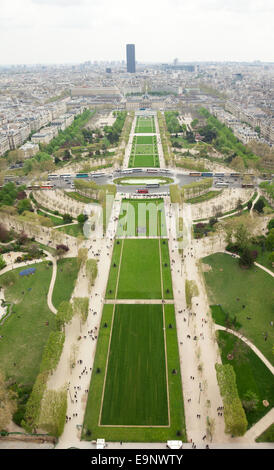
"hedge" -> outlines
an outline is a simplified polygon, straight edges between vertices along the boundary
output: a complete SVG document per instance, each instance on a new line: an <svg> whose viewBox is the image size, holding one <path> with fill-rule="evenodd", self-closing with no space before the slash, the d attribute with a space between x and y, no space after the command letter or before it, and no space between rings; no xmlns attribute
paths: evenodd
<svg viewBox="0 0 274 470"><path fill-rule="evenodd" d="M239 397L238 392L236 381L236 376L233 367L229 364L225 365L219 364L215 364L216 373L221 395L223 399L224 409L225 431L226 433L230 433L234 436L243 436L246 432L248 423L246 417L241 401Z"/></svg>
<svg viewBox="0 0 274 470"><path fill-rule="evenodd" d="M94 282L97 276L98 270L97 260L92 259L88 259L86 263L86 274L89 281L90 286L94 286Z"/></svg>
<svg viewBox="0 0 274 470"><path fill-rule="evenodd" d="M48 371L52 371L56 368L60 358L62 352L63 346L65 339L65 334L61 331L54 331L50 333L48 340L44 349L41 363L40 368L40 372Z"/></svg>
<svg viewBox="0 0 274 470"><path fill-rule="evenodd" d="M63 433L66 418L67 404L67 392L65 388L59 391L51 390L47 390L43 398L42 403L41 411L39 419L39 427L43 428L52 435L58 437Z"/></svg>

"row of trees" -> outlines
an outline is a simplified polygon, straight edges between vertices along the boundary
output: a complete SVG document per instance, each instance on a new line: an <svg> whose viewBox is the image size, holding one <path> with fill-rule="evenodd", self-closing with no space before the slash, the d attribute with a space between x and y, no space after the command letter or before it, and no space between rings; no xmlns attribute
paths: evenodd
<svg viewBox="0 0 274 470"><path fill-rule="evenodd" d="M249 159L258 160L258 158L248 147L241 143L230 128L223 124L216 118L209 113L206 108L199 108L199 114L206 118L207 124L199 129L199 133L204 136L204 141L213 145L218 151L227 156L231 158L234 158L238 156L245 160L245 159Z"/></svg>
<svg viewBox="0 0 274 470"><path fill-rule="evenodd" d="M82 129L90 119L94 113L87 108L82 114L77 115L74 119L73 123L63 131L60 131L58 134L48 145L42 146L43 150L50 155L61 147L79 145L85 145L85 138L82 132Z"/></svg>
<svg viewBox="0 0 274 470"><path fill-rule="evenodd" d="M182 126L180 124L178 120L179 112L177 111L167 111L163 114L165 114L165 117L167 128L170 133L178 133L183 131L184 130Z"/></svg>
<svg viewBox="0 0 274 470"><path fill-rule="evenodd" d="M111 145L116 144L118 143L127 115L127 111L118 111L116 114L116 119L113 125L111 126L105 126L104 128L104 132L107 139L110 143Z"/></svg>
<svg viewBox="0 0 274 470"><path fill-rule="evenodd" d="M27 188L23 185L17 187L13 182L8 182L10 183L5 184L1 190L0 191L0 205L12 206L18 201L26 198L25 188Z"/></svg>
<svg viewBox="0 0 274 470"><path fill-rule="evenodd" d="M174 157L174 156L171 149L171 144L169 132L168 132L165 119L160 111L158 111L157 114L158 123L159 127L161 140L163 151L165 163L167 166L173 163Z"/></svg>
<svg viewBox="0 0 274 470"><path fill-rule="evenodd" d="M269 251L269 258L270 262L274 262L273 252L274 250L274 228L271 228L271 220L269 226L269 231L266 236L256 237L252 235L256 225L252 217L244 215L240 217L227 220L224 224L224 228L226 235L225 241L227 242L226 250L236 253L240 256L239 261L240 265L247 267L251 267L256 259L258 252L254 249L254 245L258 245L262 247L262 250L266 250Z"/></svg>
<svg viewBox="0 0 274 470"><path fill-rule="evenodd" d="M207 192L211 188L213 183L213 179L211 178L203 178L202 180L185 185L182 187L182 191L184 198L184 199L188 199L192 197L198 196Z"/></svg>
<svg viewBox="0 0 274 470"><path fill-rule="evenodd" d="M180 160L178 161L176 161L176 167L178 167L188 169L195 171L202 172L209 171L204 165L204 163L197 162L197 159L192 158L187 158L183 157L185 158L180 158Z"/></svg>

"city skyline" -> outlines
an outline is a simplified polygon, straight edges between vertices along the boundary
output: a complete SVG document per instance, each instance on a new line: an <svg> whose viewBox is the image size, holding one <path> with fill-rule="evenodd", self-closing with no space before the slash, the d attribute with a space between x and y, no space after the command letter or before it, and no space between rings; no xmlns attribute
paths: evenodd
<svg viewBox="0 0 274 470"><path fill-rule="evenodd" d="M136 62L171 62L176 57L182 62L207 62L214 61L251 62L258 60L265 62L273 61L272 45L274 41L273 25L274 9L271 0L249 0L235 1L197 0L180 2L176 0L153 0L148 3L141 0L135 10L124 0L117 0L114 6L109 0L76 0L1 0L0 39L5 46L1 61L2 65L21 64L31 64L80 63L86 61L125 61L125 44L135 43L137 51Z"/></svg>

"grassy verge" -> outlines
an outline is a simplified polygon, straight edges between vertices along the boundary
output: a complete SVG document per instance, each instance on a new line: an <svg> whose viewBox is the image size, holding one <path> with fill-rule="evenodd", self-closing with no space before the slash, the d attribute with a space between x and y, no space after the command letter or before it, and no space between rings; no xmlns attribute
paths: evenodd
<svg viewBox="0 0 274 470"><path fill-rule="evenodd" d="M214 198L218 196L223 192L221 191L210 191L200 196L195 197L187 200L185 201L188 203L194 204L203 202Z"/></svg>
<svg viewBox="0 0 274 470"><path fill-rule="evenodd" d="M57 230L67 234L68 235L75 237L76 237L79 235L83 235L83 224L78 224L80 223L76 224L61 227L57 228Z"/></svg>
<svg viewBox="0 0 274 470"><path fill-rule="evenodd" d="M58 260L57 266L57 275L52 297L52 302L57 310L61 302L70 300L72 293L74 289L78 273L79 267L78 268L77 258L66 258Z"/></svg>
<svg viewBox="0 0 274 470"><path fill-rule="evenodd" d="M256 438L256 442L274 442L274 424L273 424L267 428L261 435Z"/></svg>
<svg viewBox="0 0 274 470"><path fill-rule="evenodd" d="M172 279L171 274L170 263L169 252L168 241L166 240L160 240L161 257L162 267L163 291L164 297L164 298L168 299L172 299L173 297Z"/></svg>
<svg viewBox="0 0 274 470"><path fill-rule="evenodd" d="M39 216L40 215L44 217L48 217L53 223L55 227L56 226L60 225L64 223L63 218L58 218L52 215L47 214L43 211L42 210L38 210L37 212Z"/></svg>
<svg viewBox="0 0 274 470"><path fill-rule="evenodd" d="M98 200L84 196L76 192L72 192L66 191L65 194L72 199L76 200L76 201L88 204L91 203L97 203L98 205Z"/></svg>

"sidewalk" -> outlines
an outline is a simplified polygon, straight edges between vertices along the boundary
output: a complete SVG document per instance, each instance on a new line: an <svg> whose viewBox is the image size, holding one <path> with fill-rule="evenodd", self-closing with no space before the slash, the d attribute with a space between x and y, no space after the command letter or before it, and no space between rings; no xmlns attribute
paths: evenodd
<svg viewBox="0 0 274 470"><path fill-rule="evenodd" d="M89 294L87 279L83 271L79 272L77 283L72 297L89 297L90 301L88 318L85 324L80 325L80 319L74 316L70 324L66 326L66 338L61 357L58 365L49 380L48 385L48 389L58 389L63 386L67 387L68 393L68 401L67 416L72 418L65 425L64 431L58 442L57 448L78 447L80 443L81 431L84 418L86 404L88 396L87 390L89 389L98 336L104 303L104 298L110 266L116 228L118 221L113 220L119 215L120 210L121 198L117 196L113 206L111 217L106 236L102 240L98 239L88 240L85 245L89 248L88 257L93 259L92 252L100 252L98 267L98 274L93 288ZM69 364L73 348L75 349L76 365L72 370ZM73 414L77 414L77 417L73 417ZM80 365L78 360L82 360ZM87 448L91 448L88 444Z"/></svg>

